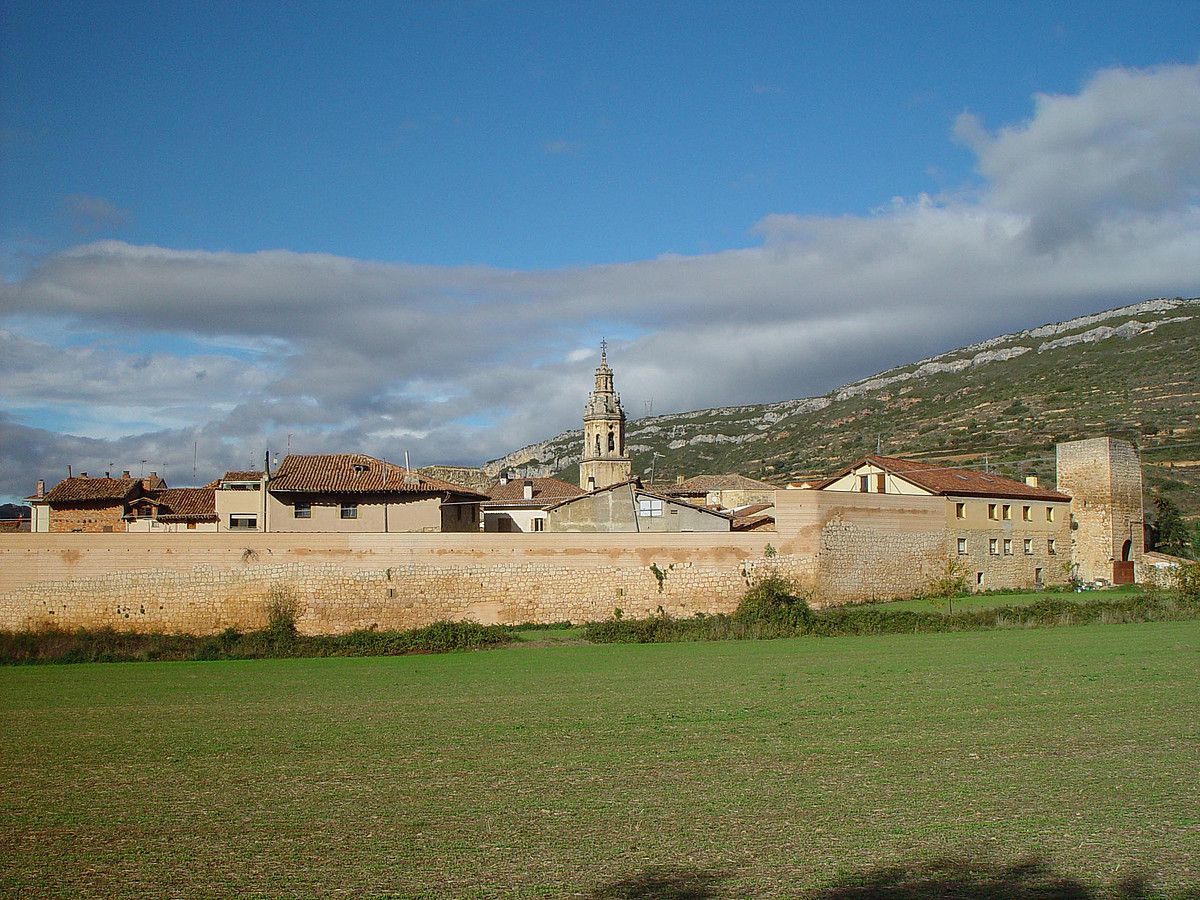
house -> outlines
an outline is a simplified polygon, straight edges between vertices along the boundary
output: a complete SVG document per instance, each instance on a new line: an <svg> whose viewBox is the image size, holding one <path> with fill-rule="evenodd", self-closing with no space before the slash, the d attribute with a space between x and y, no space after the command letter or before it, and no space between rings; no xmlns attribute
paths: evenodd
<svg viewBox="0 0 1200 900"><path fill-rule="evenodd" d="M260 470L227 471L221 478L206 486L215 490L215 508L219 531L266 531L267 507L267 472Z"/></svg>
<svg viewBox="0 0 1200 900"><path fill-rule="evenodd" d="M581 488L555 478L535 478L513 479L502 476L499 482L488 491L490 499L482 504L484 532L539 532L545 530L545 510L563 500L579 496L585 493Z"/></svg>
<svg viewBox="0 0 1200 900"><path fill-rule="evenodd" d="M126 519L132 502L145 495L166 487L166 483L153 472L149 476L134 478L125 470L118 479L107 474L103 477L89 477L86 472L76 476L69 476L47 492L44 480L38 480L35 494L27 498L32 508L32 530L36 532L75 533L104 533L126 531Z"/></svg>
<svg viewBox="0 0 1200 900"><path fill-rule="evenodd" d="M758 503L732 509L727 511L732 515L732 531L775 531L774 505L773 501L769 503Z"/></svg>
<svg viewBox="0 0 1200 900"><path fill-rule="evenodd" d="M811 490L864 494L925 496L944 498L949 557L974 589L1027 584L1031 586L1064 581L1071 568L1071 496L1040 486L1034 476L1023 482L994 474L895 457L867 456L812 486Z"/></svg>
<svg viewBox="0 0 1200 900"><path fill-rule="evenodd" d="M647 490L636 478L564 500L545 510L545 530L553 532L718 532L731 530L732 516L728 513L712 510Z"/></svg>
<svg viewBox="0 0 1200 900"><path fill-rule="evenodd" d="M281 532L478 532L481 504L489 498L485 494L362 454L345 453L314 455L289 454L266 482L264 531Z"/></svg>
<svg viewBox="0 0 1200 900"><path fill-rule="evenodd" d="M126 531L133 532L160 533L165 532L188 531L215 532L219 530L215 500L216 490L212 487L186 487L182 488L167 488L149 493L130 502L126 520Z"/></svg>
<svg viewBox="0 0 1200 900"><path fill-rule="evenodd" d="M661 492L668 496L679 498L697 505L704 505L721 509L731 509L763 503L773 504L776 485L734 473L720 475L699 475L677 481L675 485L663 488Z"/></svg>

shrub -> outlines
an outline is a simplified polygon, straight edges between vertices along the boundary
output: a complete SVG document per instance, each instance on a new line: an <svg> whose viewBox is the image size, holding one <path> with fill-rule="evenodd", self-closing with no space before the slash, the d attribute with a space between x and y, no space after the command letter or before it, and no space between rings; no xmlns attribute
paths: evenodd
<svg viewBox="0 0 1200 900"><path fill-rule="evenodd" d="M792 582L778 575L771 575L759 581L745 594L733 617L738 623L783 626L803 631L811 624L813 614L806 597L801 596Z"/></svg>

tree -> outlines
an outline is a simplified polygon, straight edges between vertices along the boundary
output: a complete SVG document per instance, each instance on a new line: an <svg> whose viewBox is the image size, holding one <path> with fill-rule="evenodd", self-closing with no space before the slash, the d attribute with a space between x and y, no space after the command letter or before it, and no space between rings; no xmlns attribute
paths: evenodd
<svg viewBox="0 0 1200 900"><path fill-rule="evenodd" d="M1157 530L1157 540L1156 549L1162 552L1178 556L1190 556L1191 552L1192 536L1175 503L1165 496L1159 495L1154 499L1155 523Z"/></svg>

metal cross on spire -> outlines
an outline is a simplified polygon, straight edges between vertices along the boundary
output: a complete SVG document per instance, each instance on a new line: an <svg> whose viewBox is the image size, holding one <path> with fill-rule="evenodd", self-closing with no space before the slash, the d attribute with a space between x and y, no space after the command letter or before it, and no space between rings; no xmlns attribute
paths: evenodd
<svg viewBox="0 0 1200 900"><path fill-rule="evenodd" d="M606 361L607 342L606 338L602 338L601 344L602 358L602 363Z"/></svg>

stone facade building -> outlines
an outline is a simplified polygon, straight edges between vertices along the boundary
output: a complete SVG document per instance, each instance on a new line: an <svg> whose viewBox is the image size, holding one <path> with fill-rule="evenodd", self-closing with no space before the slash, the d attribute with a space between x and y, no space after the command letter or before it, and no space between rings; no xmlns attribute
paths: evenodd
<svg viewBox="0 0 1200 900"><path fill-rule="evenodd" d="M595 384L584 410L583 423L583 450L580 465L580 487L587 492L629 481L632 471L632 463L626 449L626 417L618 394L614 390L613 371L607 362L607 344L602 341L600 366L595 370Z"/></svg>
<svg viewBox="0 0 1200 900"><path fill-rule="evenodd" d="M1057 446L1057 477L1059 489L1071 495L1071 513L1074 521L1072 535L1072 557L1078 577L1086 581L1101 579L1115 583L1132 583L1135 579L1135 568L1144 553L1143 492L1140 458L1136 449L1127 441L1105 437L1062 443Z"/></svg>
<svg viewBox="0 0 1200 900"><path fill-rule="evenodd" d="M119 477L89 477L87 473L66 478L48 492L44 492L44 482L39 481L36 493L27 499L32 509L32 530L36 532L79 533L104 533L125 531L131 503L139 498L166 487L165 482L155 474L135 479L126 471Z"/></svg>
<svg viewBox="0 0 1200 900"><path fill-rule="evenodd" d="M1023 482L971 469L945 467L897 457L868 456L812 486L814 490L876 495L921 496L942 498L945 514L947 569L963 575L970 590L1040 586L1065 583L1071 573L1070 495L1038 485L1035 477Z"/></svg>

